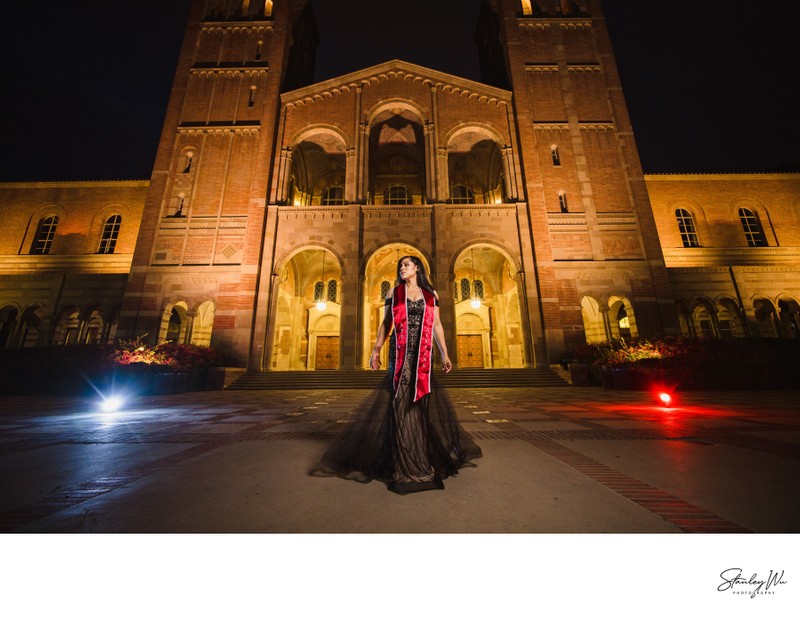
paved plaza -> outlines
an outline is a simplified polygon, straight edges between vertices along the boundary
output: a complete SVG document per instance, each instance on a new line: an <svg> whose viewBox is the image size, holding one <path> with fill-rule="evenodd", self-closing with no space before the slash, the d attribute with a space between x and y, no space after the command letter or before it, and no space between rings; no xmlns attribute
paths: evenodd
<svg viewBox="0 0 800 632"><path fill-rule="evenodd" d="M671 409L659 405L650 394L594 387L453 389L449 392L463 425L484 451L476 465L445 481L445 489L404 496L393 495L378 481L362 484L337 478L317 478L306 475L367 393L363 390L274 391L221 391L139 398L118 414L100 414L94 401L70 398L0 398L0 469L4 483L0 495L0 524L5 533L436 533L800 533L800 504L794 502L800 488L800 391L680 393Z"/></svg>

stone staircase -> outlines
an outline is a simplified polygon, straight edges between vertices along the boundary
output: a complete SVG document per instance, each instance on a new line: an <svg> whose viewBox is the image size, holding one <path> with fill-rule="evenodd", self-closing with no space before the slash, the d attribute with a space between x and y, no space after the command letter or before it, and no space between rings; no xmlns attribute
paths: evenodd
<svg viewBox="0 0 800 632"><path fill-rule="evenodd" d="M369 389L377 387L385 376L385 371L376 372L365 370L318 370L314 371L250 371L228 386L228 390L292 390ZM549 368L536 368L532 369L455 369L449 375L437 370L435 378L439 384L446 388L468 388L541 387L566 386L567 382Z"/></svg>

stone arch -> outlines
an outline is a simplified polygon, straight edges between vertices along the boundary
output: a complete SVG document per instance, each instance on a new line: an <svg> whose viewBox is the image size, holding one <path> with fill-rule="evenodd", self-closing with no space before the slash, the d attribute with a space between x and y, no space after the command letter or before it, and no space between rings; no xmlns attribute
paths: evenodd
<svg viewBox="0 0 800 632"><path fill-rule="evenodd" d="M432 134L425 134L427 116L417 104L407 99L391 99L379 103L370 110L365 117L369 131L366 150L367 155L364 163L367 186L367 202L377 204L386 204L384 193L392 186L405 186L410 190L412 204L422 204L433 198L433 183L427 179L429 158L432 154Z"/></svg>
<svg viewBox="0 0 800 632"><path fill-rule="evenodd" d="M718 337L718 332L716 317L716 310L713 301L706 297L702 296L698 296L693 298L690 304L691 308L691 316L694 335L702 337Z"/></svg>
<svg viewBox="0 0 800 632"><path fill-rule="evenodd" d="M456 126L445 135L444 147L447 153L447 187L449 192L453 186L466 186L473 192L475 199L481 203L495 203L502 202L508 197L504 190L504 184L509 178L503 148L506 144L500 134L490 126L482 124L467 123Z"/></svg>
<svg viewBox="0 0 800 632"><path fill-rule="evenodd" d="M347 162L346 151L350 141L343 131L331 125L315 124L307 127L296 134L291 141L291 165L286 186L286 198L288 203L297 206L321 205L326 190L334 185L344 187L347 177Z"/></svg>
<svg viewBox="0 0 800 632"><path fill-rule="evenodd" d="M19 306L15 304L5 304L0 309L0 349L9 348L13 347L19 322L20 312Z"/></svg>
<svg viewBox="0 0 800 632"><path fill-rule="evenodd" d="M608 298L608 321L611 337L617 339L626 340L638 338L638 330L634 308L629 298L626 296L615 295Z"/></svg>
<svg viewBox="0 0 800 632"><path fill-rule="evenodd" d="M455 299L455 316L457 347L456 365L462 368L474 367L489 368L519 368L531 363L526 351L524 321L521 306L521 278L519 274L518 260L507 249L485 240L473 240L459 247L454 254L450 276L455 280L456 288L448 291ZM471 290L466 294L462 289L464 279ZM482 325L480 331L467 325L475 325L480 321Z"/></svg>
<svg viewBox="0 0 800 632"><path fill-rule="evenodd" d="M191 326L190 339L192 344L206 347L211 345L213 326L216 308L216 302L212 299L207 299L199 304L194 310Z"/></svg>
<svg viewBox="0 0 800 632"><path fill-rule="evenodd" d="M341 304L326 300L318 306L315 300L314 290L316 285L321 282L325 288L332 279L341 285L343 273L343 262L340 255L327 244L308 242L282 254L276 261L275 274L277 279L275 304L272 333L272 354L269 360L269 368L273 370L313 370L317 368L338 368L339 333L341 321ZM317 325L324 316L330 316L336 323L335 328L325 328L326 337L336 340L326 340L328 349L335 348L336 366L320 367L316 364L319 332Z"/></svg>
<svg viewBox="0 0 800 632"><path fill-rule="evenodd" d="M608 342L609 334L607 326L607 314L601 308L600 304L593 296L586 294L580 298L581 313L584 329L585 340L587 344L594 344Z"/></svg>
<svg viewBox="0 0 800 632"><path fill-rule="evenodd" d="M103 342L103 334L105 330L105 320L103 315L104 311L101 305L97 304L92 304L82 311L80 317L80 329L78 342L89 344L98 344Z"/></svg>
<svg viewBox="0 0 800 632"><path fill-rule="evenodd" d="M171 299L166 303L162 313L157 343L166 342L173 342L177 344L183 344L187 342L190 329L189 300L184 297L176 297Z"/></svg>
<svg viewBox="0 0 800 632"><path fill-rule="evenodd" d="M52 344L57 345L63 345L74 344L78 342L80 333L80 310L77 304L71 303L61 306L56 315L52 338Z"/></svg>
<svg viewBox="0 0 800 632"><path fill-rule="evenodd" d="M754 314L759 337L780 337L780 326L778 312L776 304L768 297L761 295L755 295L752 299Z"/></svg>
<svg viewBox="0 0 800 632"><path fill-rule="evenodd" d="M720 296L715 299L714 304L716 313L717 331L720 338L726 339L745 336L745 325L742 319L742 311L736 299L730 296Z"/></svg>
<svg viewBox="0 0 800 632"><path fill-rule="evenodd" d="M778 322L780 323L782 336L788 338L800 338L800 303L797 298L787 293L782 293L777 297L778 313Z"/></svg>

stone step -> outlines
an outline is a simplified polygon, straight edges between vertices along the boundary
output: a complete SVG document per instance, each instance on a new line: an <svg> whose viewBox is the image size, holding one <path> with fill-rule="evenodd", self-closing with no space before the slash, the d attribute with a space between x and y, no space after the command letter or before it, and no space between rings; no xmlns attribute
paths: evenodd
<svg viewBox="0 0 800 632"><path fill-rule="evenodd" d="M274 371L248 372L226 388L233 390L272 390L357 389L369 389L377 387L385 376L384 371L376 372L365 370L336 370L320 371ZM437 371L436 381L445 388L468 388L539 387L566 386L567 382L549 368L538 368L534 369L457 369L448 374Z"/></svg>

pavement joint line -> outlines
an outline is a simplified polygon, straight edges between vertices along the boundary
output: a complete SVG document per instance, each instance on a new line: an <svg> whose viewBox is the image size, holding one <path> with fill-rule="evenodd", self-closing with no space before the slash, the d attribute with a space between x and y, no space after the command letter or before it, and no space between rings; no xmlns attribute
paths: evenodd
<svg viewBox="0 0 800 632"><path fill-rule="evenodd" d="M616 470L552 440L524 437L526 442L582 474L594 480L608 489L631 501L684 531L690 533L705 532L709 530L713 532L729 532L750 533L750 530L716 515ZM664 500L653 502L641 498L641 491L663 494L662 499L669 499L670 503L668 507L663 505ZM606 472L621 482L614 482L597 473Z"/></svg>

